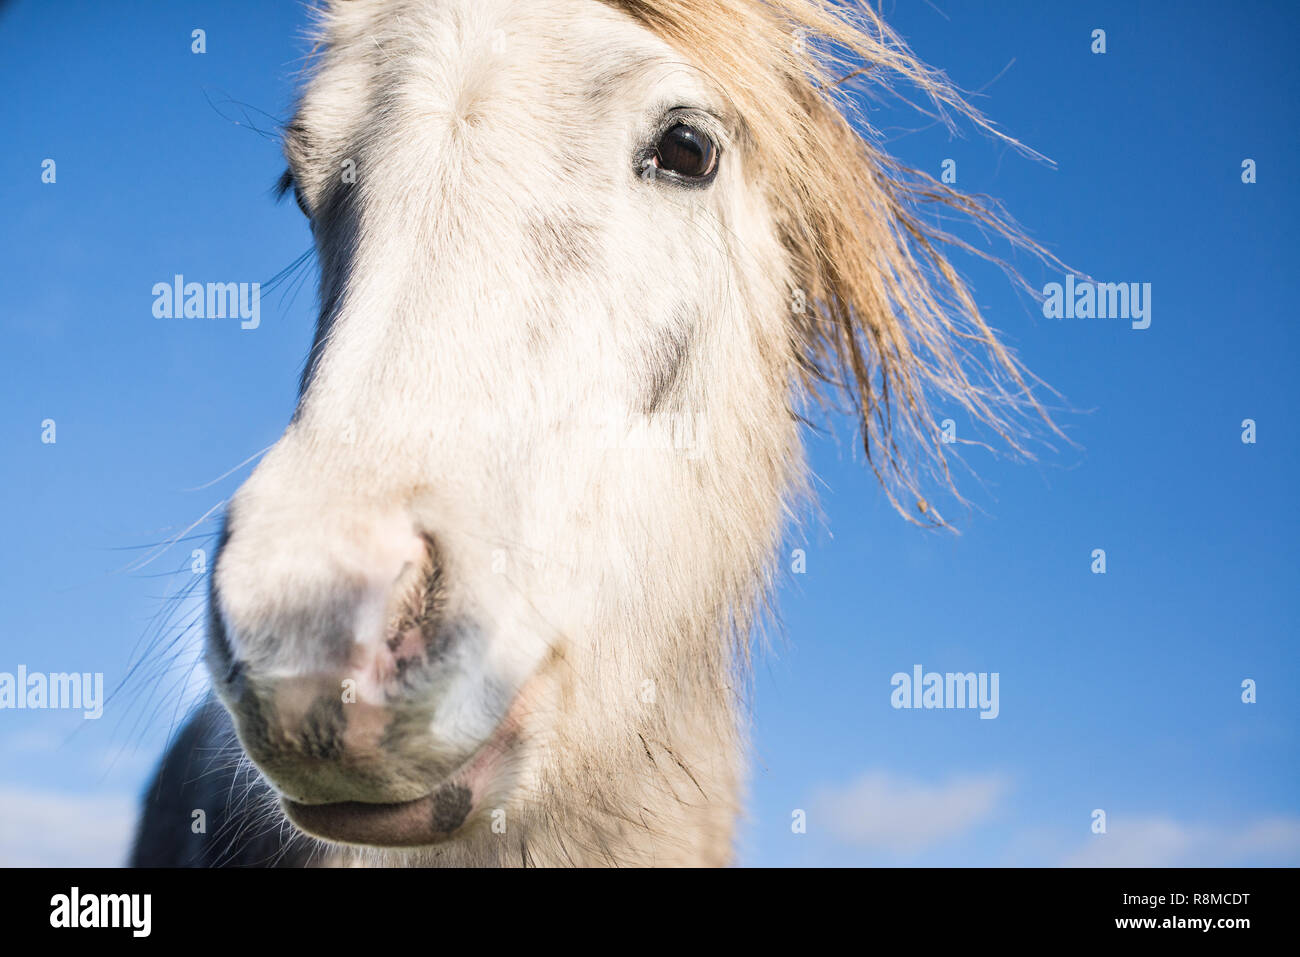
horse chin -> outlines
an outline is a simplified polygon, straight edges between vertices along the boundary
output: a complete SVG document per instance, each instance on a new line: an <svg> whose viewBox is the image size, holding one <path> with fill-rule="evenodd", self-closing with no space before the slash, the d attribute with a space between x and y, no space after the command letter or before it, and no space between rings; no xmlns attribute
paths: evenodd
<svg viewBox="0 0 1300 957"><path fill-rule="evenodd" d="M508 717L493 735L455 772L425 795L412 800L393 803L373 803L358 801L306 804L281 796L281 806L288 819L300 830L311 836L337 844L382 848L412 848L436 845L451 840L469 829L477 819L486 797L499 791L499 779L518 742L518 728Z"/></svg>

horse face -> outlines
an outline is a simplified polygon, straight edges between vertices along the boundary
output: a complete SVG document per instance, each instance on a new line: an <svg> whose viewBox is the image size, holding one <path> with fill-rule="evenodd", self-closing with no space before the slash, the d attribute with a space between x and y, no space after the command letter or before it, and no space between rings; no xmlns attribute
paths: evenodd
<svg viewBox="0 0 1300 957"><path fill-rule="evenodd" d="M288 816L311 834L362 845L427 845L453 838L498 810L522 807L578 751L612 747L648 709L662 714L692 674L725 672L727 613L760 577L780 521L780 500L799 452L789 411L788 273L740 121L706 69L603 2L430 0L383 4L351 0L327 11L326 46L285 139L294 187L312 222L321 268L321 315L294 419L232 501L214 575L208 663L249 755L281 793ZM694 634L712 634L710 646L688 646Z"/></svg>

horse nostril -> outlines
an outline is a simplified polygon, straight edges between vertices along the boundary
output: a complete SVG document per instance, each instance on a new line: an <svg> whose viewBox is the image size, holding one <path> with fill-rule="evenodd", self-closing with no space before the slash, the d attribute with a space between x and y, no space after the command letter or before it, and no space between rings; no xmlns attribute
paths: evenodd
<svg viewBox="0 0 1300 957"><path fill-rule="evenodd" d="M405 678L412 665L418 661L428 663L439 657L445 649L446 638L443 622L447 599L444 577L444 565L436 542L432 536L426 533L421 536L425 544L424 560L418 565L413 563L404 568L394 585L387 630L385 637L387 649L393 656L393 665L399 680Z"/></svg>

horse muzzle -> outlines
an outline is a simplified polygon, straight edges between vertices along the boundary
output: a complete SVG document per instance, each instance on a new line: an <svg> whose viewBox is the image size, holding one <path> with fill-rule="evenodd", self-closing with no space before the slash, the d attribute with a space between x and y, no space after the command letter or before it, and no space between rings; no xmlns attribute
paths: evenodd
<svg viewBox="0 0 1300 957"><path fill-rule="evenodd" d="M401 848L437 843L458 832L472 816L520 735L509 713L517 695L485 665L485 638L470 616L446 612L445 566L435 540L394 522L377 522L371 539L350 537L346 557L326 546L307 550L307 559L289 562L243 547L238 527L224 538L215 570L206 658L220 699L230 712L240 741L250 758L278 792L288 818L308 834L344 843ZM267 586L279 571L279 587Z"/></svg>

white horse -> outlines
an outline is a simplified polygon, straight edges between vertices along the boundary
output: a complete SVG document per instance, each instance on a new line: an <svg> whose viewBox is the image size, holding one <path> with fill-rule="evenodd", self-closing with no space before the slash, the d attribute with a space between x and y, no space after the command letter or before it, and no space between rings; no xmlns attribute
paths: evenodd
<svg viewBox="0 0 1300 957"><path fill-rule="evenodd" d="M743 779L746 646L769 589L782 530L806 484L800 422L814 401L847 399L858 412L869 459L898 509L921 522L943 521L918 493L928 460L947 475L929 401L961 406L1017 446L1018 411L1039 408L1022 367L997 341L916 210L934 200L1018 239L988 208L890 160L851 122L854 85L892 82L920 92L934 110L988 126L939 74L920 64L870 9L817 0L332 0L322 12L316 60L285 138L289 188L310 218L322 274L320 319L293 420L232 501L212 578L208 658L216 693L177 741L151 790L135 853L136 863L723 864L730 860ZM237 746L242 767L232 772L203 757ZM193 836L190 814L201 806L217 824Z"/></svg>

